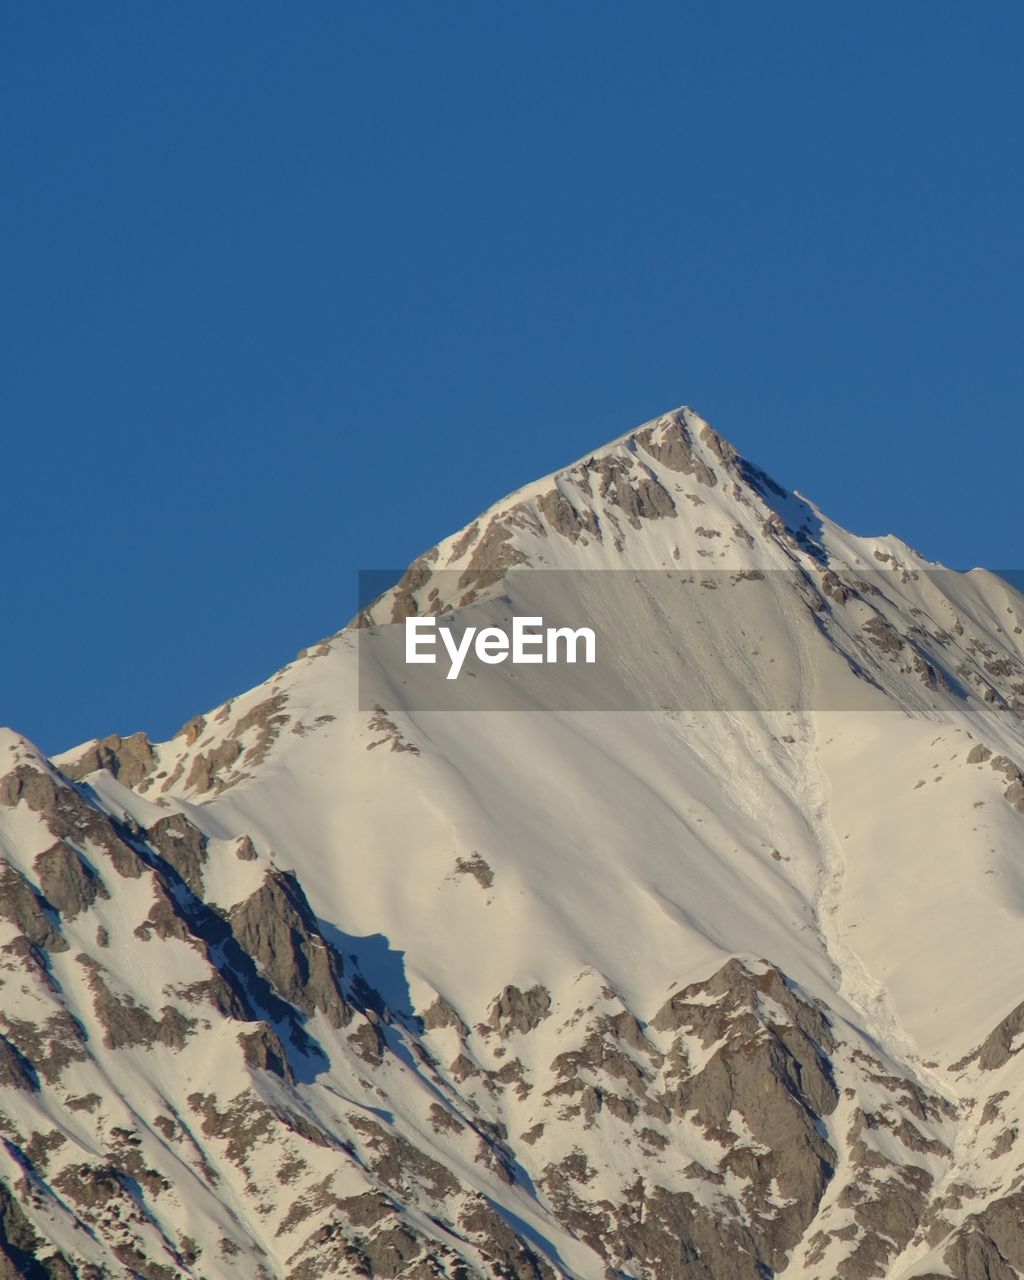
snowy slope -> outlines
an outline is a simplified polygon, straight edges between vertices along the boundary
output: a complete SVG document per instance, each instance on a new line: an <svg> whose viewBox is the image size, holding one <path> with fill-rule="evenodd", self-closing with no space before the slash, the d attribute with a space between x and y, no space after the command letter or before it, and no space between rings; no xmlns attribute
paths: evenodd
<svg viewBox="0 0 1024 1280"><path fill-rule="evenodd" d="M8 1139L7 1256L61 1254L44 1274L244 1275L569 1276L590 1279L1024 1275L1018 1128L1024 1121L1022 912L1024 600L992 574L944 571L893 537L858 539L754 468L690 410L677 410L512 495L418 560L394 590L260 687L192 721L167 744L136 737L84 744L49 765L14 734L0 744L0 838L9 867L0 1077ZM611 657L594 670L541 674L494 666L441 688L400 663L404 617L428 613L463 627L530 613L592 623ZM75 1049L66 1064L45 1047L47 1018Z"/></svg>

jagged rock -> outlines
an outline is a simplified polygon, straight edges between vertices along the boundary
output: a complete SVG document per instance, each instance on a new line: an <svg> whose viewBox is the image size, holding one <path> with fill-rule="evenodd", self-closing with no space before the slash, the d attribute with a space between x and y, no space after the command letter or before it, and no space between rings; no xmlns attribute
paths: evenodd
<svg viewBox="0 0 1024 1280"><path fill-rule="evenodd" d="M62 1254L48 1247L35 1230L6 1183L0 1179L0 1277L4 1280L13 1280L20 1276L27 1280L74 1280L76 1274Z"/></svg>
<svg viewBox="0 0 1024 1280"><path fill-rule="evenodd" d="M187 916L175 895L160 877L154 876L153 883L154 901L146 918L134 931L135 936L146 942L154 935L162 939L173 938L194 945L198 943Z"/></svg>
<svg viewBox="0 0 1024 1280"><path fill-rule="evenodd" d="M924 1214L933 1180L925 1170L911 1164L900 1166L875 1154L854 1180L844 1187L837 1201L839 1207L852 1207L853 1217L861 1232L854 1247L837 1267L837 1280L861 1280L886 1273L888 1264L910 1241ZM864 1162L864 1155L855 1153L850 1158L856 1165Z"/></svg>
<svg viewBox="0 0 1024 1280"><path fill-rule="evenodd" d="M31 810L43 816L52 834L79 848L91 845L107 854L121 876L136 878L141 875L146 866L137 853L123 840L110 820L87 802L75 788L66 783L50 770L23 763L0 780L0 805L11 807L24 801Z"/></svg>
<svg viewBox="0 0 1024 1280"><path fill-rule="evenodd" d="M0 1085L6 1085L18 1089L34 1092L39 1090L39 1082L37 1074L32 1065L15 1044L0 1033Z"/></svg>
<svg viewBox="0 0 1024 1280"><path fill-rule="evenodd" d="M260 889L230 910L229 917L234 936L283 998L307 1014L322 1012L333 1026L340 1027L350 1020L353 1012L342 994L341 959L320 933L315 918L293 873L269 870Z"/></svg>
<svg viewBox="0 0 1024 1280"><path fill-rule="evenodd" d="M1018 1192L993 1202L977 1213L971 1214L957 1231L950 1246L943 1252L943 1260L958 1280L1018 1280L1024 1270L1024 1193Z"/></svg>
<svg viewBox="0 0 1024 1280"><path fill-rule="evenodd" d="M255 1031L239 1034L238 1042L242 1048L244 1060L251 1069L267 1070L290 1083L295 1081L294 1074L289 1064L287 1054L279 1036L268 1023L260 1023Z"/></svg>
<svg viewBox="0 0 1024 1280"><path fill-rule="evenodd" d="M978 764L983 763L991 758L992 750L980 743L972 747L969 751L966 758L968 764Z"/></svg>
<svg viewBox="0 0 1024 1280"><path fill-rule="evenodd" d="M451 1249L423 1237L406 1222L395 1223L396 1209L382 1197L367 1195L338 1201L338 1210L351 1226L334 1220L312 1233L290 1260L289 1280L318 1280L325 1275L375 1277L387 1280L444 1280L471 1280L470 1272L461 1266ZM366 1210L358 1202L366 1202Z"/></svg>
<svg viewBox="0 0 1024 1280"><path fill-rule="evenodd" d="M455 875L471 875L483 889L490 889L494 883L494 871L478 851L474 851L470 858L457 857L455 864Z"/></svg>
<svg viewBox="0 0 1024 1280"><path fill-rule="evenodd" d="M625 1216L616 1234L616 1253L623 1258L624 1267L636 1260L645 1274L660 1280L762 1280L773 1273L759 1259L755 1235L740 1222L718 1220L689 1195L655 1186L649 1189L642 1185L635 1190L637 1204L634 1213Z"/></svg>
<svg viewBox="0 0 1024 1280"><path fill-rule="evenodd" d="M140 1046L149 1047L161 1044L173 1050L182 1048L195 1028L195 1020L187 1017L172 1006L164 1006L159 1020L126 993L116 994L105 981L102 966L83 953L75 957L85 971L93 999L94 1012L105 1029L104 1043L111 1049Z"/></svg>
<svg viewBox="0 0 1024 1280"><path fill-rule="evenodd" d="M396 1226L386 1230L380 1231L361 1246L370 1268L370 1276L397 1277L404 1273L408 1263L418 1257L422 1251L422 1244L419 1238L403 1226Z"/></svg>
<svg viewBox="0 0 1024 1280"><path fill-rule="evenodd" d="M698 1038L704 1047L718 1046L696 1075L689 1072L684 1043L676 1040L671 1060L675 1075L660 1099L673 1115L691 1115L706 1133L727 1141L732 1114L741 1115L752 1138L767 1154L746 1157L742 1172L751 1182L747 1203L763 1205L764 1226L752 1239L757 1265L778 1270L811 1221L835 1169L837 1154L822 1135L821 1118L834 1112L839 1097L827 1054L836 1047L832 1029L822 1011L799 997L773 965L756 975L733 959L706 982L691 985L669 999L650 1024L660 1031L679 1031ZM774 1187L786 1205L770 1213ZM686 1208L675 1203L674 1214Z"/></svg>
<svg viewBox="0 0 1024 1280"><path fill-rule="evenodd" d="M59 1130L53 1129L46 1132L34 1131L23 1148L23 1153L28 1162L36 1172L46 1172L50 1163L52 1155L66 1145L67 1139Z"/></svg>
<svg viewBox="0 0 1024 1280"><path fill-rule="evenodd" d="M440 1200L461 1190L456 1174L411 1144L406 1138L363 1115L349 1115L350 1124L363 1136L366 1162L380 1180L397 1194L408 1194L411 1184L418 1185L434 1200Z"/></svg>
<svg viewBox="0 0 1024 1280"><path fill-rule="evenodd" d="M428 1031L443 1028L454 1028L461 1039L465 1039L470 1029L454 1009L441 995L437 995L434 1001L422 1016L423 1028Z"/></svg>
<svg viewBox="0 0 1024 1280"><path fill-rule="evenodd" d="M244 1090L224 1105L214 1095L197 1092L188 1096L189 1107L200 1117L202 1132L225 1143L225 1155L230 1162L244 1169L248 1158L254 1148L272 1135L279 1122L270 1108L263 1104L253 1090Z"/></svg>
<svg viewBox="0 0 1024 1280"><path fill-rule="evenodd" d="M235 722L227 736L206 751L195 754L185 782L186 787L200 793L211 791L219 792L238 781L242 774L235 766L241 761L241 766L255 767L263 761L289 718L285 710L287 699L282 693L276 693L253 706ZM254 741L246 749L241 739L252 730L256 730Z"/></svg>
<svg viewBox="0 0 1024 1280"><path fill-rule="evenodd" d="M598 495L612 506L622 511L630 525L636 529L641 528L642 521L677 516L676 505L670 494L651 471L641 465L635 475L632 461L613 456L605 456L595 461L589 469L597 484Z"/></svg>
<svg viewBox="0 0 1024 1280"><path fill-rule="evenodd" d="M348 1035L347 1039L362 1059L373 1066L380 1066L383 1060L385 1043L382 1035L375 1021L369 1015L356 1029Z"/></svg>
<svg viewBox="0 0 1024 1280"><path fill-rule="evenodd" d="M376 705L367 726L373 733L380 733L384 736L366 745L367 750L373 750L378 746L389 745L391 750L397 752L406 752L416 755L420 754L420 748L405 738L394 721L388 718L385 708Z"/></svg>
<svg viewBox="0 0 1024 1280"><path fill-rule="evenodd" d="M841 605L846 603L850 598L850 592L846 585L842 583L836 574L832 570L828 570L823 573L821 583L821 589L824 595Z"/></svg>
<svg viewBox="0 0 1024 1280"><path fill-rule="evenodd" d="M182 814L178 813L159 820L146 830L146 840L178 873L196 896L202 896L203 888L202 869L207 859L207 838Z"/></svg>
<svg viewBox="0 0 1024 1280"><path fill-rule="evenodd" d="M240 836L236 845L235 852L236 858L243 861L255 861L257 858L257 854L250 836Z"/></svg>
<svg viewBox="0 0 1024 1280"><path fill-rule="evenodd" d="M513 1032L529 1033L550 1013L551 997L547 989L538 984L524 992L514 986L507 986L495 999L489 1013L490 1026L505 1036Z"/></svg>
<svg viewBox="0 0 1024 1280"><path fill-rule="evenodd" d="M412 563L393 588L390 621L394 623L402 623L407 617L419 615L420 609L416 596L428 583L432 576L431 559L437 559L436 548L432 557L421 557Z"/></svg>
<svg viewBox="0 0 1024 1280"><path fill-rule="evenodd" d="M214 969L208 979L189 984L176 986L169 989L177 996L191 1004L207 1003L222 1017L237 1021L251 1021L257 1016L252 1004L247 997L240 974L236 974L231 967L225 966L221 969Z"/></svg>
<svg viewBox="0 0 1024 1280"><path fill-rule="evenodd" d="M224 786L224 781L229 772L243 754L244 748L236 737L227 737L208 751L196 754L192 761L185 785L201 794Z"/></svg>
<svg viewBox="0 0 1024 1280"><path fill-rule="evenodd" d="M904 640L892 625L879 615L875 615L862 625L862 629L869 637L870 641L884 653L892 655L897 653L903 648Z"/></svg>
<svg viewBox="0 0 1024 1280"><path fill-rule="evenodd" d="M1004 791L1004 797L1017 812L1024 813L1024 782L1019 781L1015 781Z"/></svg>
<svg viewBox="0 0 1024 1280"><path fill-rule="evenodd" d="M484 1199L478 1198L459 1216L459 1226L472 1238L476 1238L484 1254L501 1268L498 1274L510 1280L556 1280L554 1271L544 1259L523 1242Z"/></svg>
<svg viewBox="0 0 1024 1280"><path fill-rule="evenodd" d="M692 439L682 414L674 413L658 420L653 426L645 428L635 433L636 442L660 464L682 474L691 475L702 485L711 487L718 483L714 473L694 452ZM721 439L714 434L715 441Z"/></svg>
<svg viewBox="0 0 1024 1280"><path fill-rule="evenodd" d="M63 1071L72 1063L87 1061L86 1036L79 1022L63 1007L59 1007L38 1022L0 1012L0 1020L7 1038L24 1060L39 1077L48 1084L57 1084Z"/></svg>
<svg viewBox="0 0 1024 1280"><path fill-rule="evenodd" d="M475 593L502 580L508 569L526 562L527 556L512 544L513 528L497 519L493 519L477 542L467 566L458 579L459 589L472 588Z"/></svg>
<svg viewBox="0 0 1024 1280"><path fill-rule="evenodd" d="M34 865L43 894L64 919L72 920L91 906L97 898L108 899L110 895L100 876L65 841L60 840L37 856Z"/></svg>
<svg viewBox="0 0 1024 1280"><path fill-rule="evenodd" d="M66 1166L54 1180L54 1185L80 1207L95 1210L123 1197L126 1191L125 1176L111 1165L98 1165L78 1164Z"/></svg>
<svg viewBox="0 0 1024 1280"><path fill-rule="evenodd" d="M1024 774L1019 767L1008 756L1000 755L992 758L989 762L991 768L1004 774L1010 783L1024 781Z"/></svg>
<svg viewBox="0 0 1024 1280"><path fill-rule="evenodd" d="M79 780L100 769L106 769L127 787L134 789L144 782L156 767L157 761L152 744L144 733L138 732L123 738L119 735L113 734L92 744L72 762L66 762L62 768L65 775L75 780Z"/></svg>
<svg viewBox="0 0 1024 1280"><path fill-rule="evenodd" d="M47 813L56 806L58 789L56 782L49 772L25 762L20 764L0 779L0 806L10 808L23 801L36 813Z"/></svg>
<svg viewBox="0 0 1024 1280"><path fill-rule="evenodd" d="M578 542L587 535L600 538L599 520L591 509L585 507L581 512L559 489L553 489L537 498L537 504L542 516L553 529L571 542Z"/></svg>
<svg viewBox="0 0 1024 1280"><path fill-rule="evenodd" d="M23 936L36 946L46 950L58 952L68 950L68 945L60 931L55 919L56 913L52 905L39 895L20 872L9 863L0 859L0 916L14 924Z"/></svg>
<svg viewBox="0 0 1024 1280"><path fill-rule="evenodd" d="M994 1070L1003 1066L1020 1051L1021 1045L1015 1043L1024 1031L1024 1002L1017 1006L1003 1019L997 1025L972 1057L977 1060L979 1066L985 1070Z"/></svg>
<svg viewBox="0 0 1024 1280"><path fill-rule="evenodd" d="M949 689L949 684L940 667L936 666L920 653L915 651L912 656L912 665L915 672L926 686L932 690Z"/></svg>
<svg viewBox="0 0 1024 1280"><path fill-rule="evenodd" d="M190 747L196 743L206 727L205 717L197 714L184 724L175 736L184 738L186 745Z"/></svg>

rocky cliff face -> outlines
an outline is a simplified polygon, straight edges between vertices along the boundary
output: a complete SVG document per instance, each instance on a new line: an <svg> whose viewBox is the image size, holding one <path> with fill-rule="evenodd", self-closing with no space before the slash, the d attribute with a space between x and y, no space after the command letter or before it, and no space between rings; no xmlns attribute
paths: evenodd
<svg viewBox="0 0 1024 1280"><path fill-rule="evenodd" d="M402 1277L408 1280L761 1280L774 1274L828 1280L1012 1277L1023 1274L1024 964L1020 957L1024 601L991 575L941 573L895 539L856 539L753 467L693 413L679 410L511 497L417 561L391 593L258 689L190 721L170 743L108 737L49 761L13 732L0 737L0 1275L47 1277ZM635 681L684 686L695 665L721 704L599 714L538 707L525 686L506 709L468 703L453 713L417 708L379 654L396 622L415 612L478 619L532 591L538 569L659 572L668 584L626 618ZM791 704L739 712L724 703L737 671L762 682L769 666L782 668ZM765 612L731 612L728 595L780 574L780 632ZM815 702L824 673L869 692L857 710L830 711ZM620 596L586 600L611 630ZM716 635L698 651L695 619Z"/></svg>

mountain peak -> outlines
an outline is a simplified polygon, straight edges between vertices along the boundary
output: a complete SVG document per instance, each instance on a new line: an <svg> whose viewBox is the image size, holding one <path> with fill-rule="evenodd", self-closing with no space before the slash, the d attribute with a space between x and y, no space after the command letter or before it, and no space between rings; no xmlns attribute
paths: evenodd
<svg viewBox="0 0 1024 1280"><path fill-rule="evenodd" d="M882 542L895 563L916 556L896 540L858 539L827 519L813 503L784 487L741 453L692 408L683 405L626 432L570 464L513 491L460 530L418 557L395 587L363 614L359 624L400 619L411 613L439 612L468 602L499 585L511 569L630 569L755 570L865 563L878 568L873 558Z"/></svg>
<svg viewBox="0 0 1024 1280"><path fill-rule="evenodd" d="M355 1274L410 1280L753 1280L780 1272L816 1280L1003 1275L1024 1271L1020 1176L1024 1108L1020 844L1024 806L1024 600L991 575L937 572L895 539L857 539L744 458L691 408L656 418L504 499L418 560L362 621L308 650L262 685L188 721L168 743L112 735L48 763L14 733L0 737L0 1075L6 1127L0 1150L0 1273L14 1237L16 1274L288 1280ZM404 616L453 612L451 632L540 615L593 625L611 661L593 667L613 715L579 714L560 682L546 701L529 668L493 667L504 702L479 668L427 703L403 660ZM820 700L824 673L871 696L841 716ZM743 683L786 699L747 705L734 697Z"/></svg>

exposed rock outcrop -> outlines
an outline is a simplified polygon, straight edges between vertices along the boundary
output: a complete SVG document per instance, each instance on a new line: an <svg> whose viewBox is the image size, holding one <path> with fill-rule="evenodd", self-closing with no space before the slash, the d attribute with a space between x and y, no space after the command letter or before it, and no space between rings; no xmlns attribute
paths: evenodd
<svg viewBox="0 0 1024 1280"><path fill-rule="evenodd" d="M235 938L256 963L281 997L307 1014L322 1012L333 1026L340 1027L350 1020L353 1013L342 992L342 973L340 957L323 937L303 892L293 873L269 870L260 889L231 910L229 918Z"/></svg>

